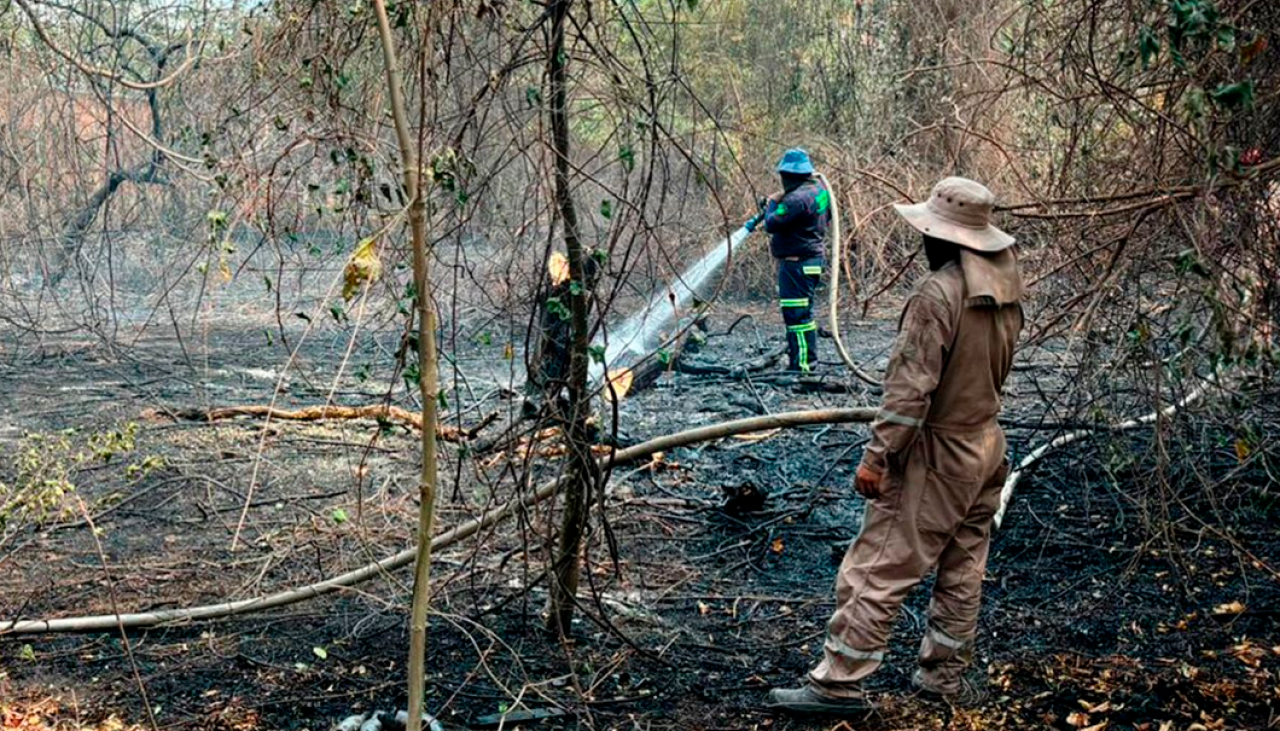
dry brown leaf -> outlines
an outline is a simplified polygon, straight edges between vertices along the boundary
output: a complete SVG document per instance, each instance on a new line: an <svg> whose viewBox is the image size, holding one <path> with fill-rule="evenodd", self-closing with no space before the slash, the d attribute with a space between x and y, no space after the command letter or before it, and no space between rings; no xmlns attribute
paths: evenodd
<svg viewBox="0 0 1280 731"><path fill-rule="evenodd" d="M1219 605L1215 607L1213 611L1215 615L1235 615L1242 614L1246 609L1245 605L1238 601Z"/></svg>
<svg viewBox="0 0 1280 731"><path fill-rule="evenodd" d="M1067 719L1067 723L1072 726L1079 728L1083 728L1089 725L1090 719L1087 714L1079 712L1072 712Z"/></svg>
<svg viewBox="0 0 1280 731"><path fill-rule="evenodd" d="M1266 655L1266 650L1247 641L1230 648L1229 653L1238 660L1250 667L1257 668L1261 666L1262 662Z"/></svg>
<svg viewBox="0 0 1280 731"><path fill-rule="evenodd" d="M1109 725L1109 720L1105 720L1100 723L1085 728L1081 731L1104 731Z"/></svg>

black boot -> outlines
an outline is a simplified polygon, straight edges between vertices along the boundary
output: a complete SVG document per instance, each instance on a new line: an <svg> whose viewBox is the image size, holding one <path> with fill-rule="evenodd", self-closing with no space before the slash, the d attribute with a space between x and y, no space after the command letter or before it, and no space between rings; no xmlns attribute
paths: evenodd
<svg viewBox="0 0 1280 731"><path fill-rule="evenodd" d="M864 713L873 709L866 697L860 694L854 697L834 697L821 694L810 685L807 684L799 688L791 689L774 689L770 691L766 704L766 708L774 711L802 715L852 716Z"/></svg>

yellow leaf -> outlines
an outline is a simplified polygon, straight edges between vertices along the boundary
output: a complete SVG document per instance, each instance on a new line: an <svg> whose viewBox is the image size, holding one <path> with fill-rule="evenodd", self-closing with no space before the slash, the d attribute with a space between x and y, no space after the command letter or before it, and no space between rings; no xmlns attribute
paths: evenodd
<svg viewBox="0 0 1280 731"><path fill-rule="evenodd" d="M1248 458L1252 451L1247 441L1243 439L1237 439L1234 445L1237 458L1239 462L1243 462Z"/></svg>
<svg viewBox="0 0 1280 731"><path fill-rule="evenodd" d="M783 542L781 538L776 538L772 543L771 548L774 553L780 554L784 551L784 546Z"/></svg>
<svg viewBox="0 0 1280 731"><path fill-rule="evenodd" d="M376 248L376 239L370 238L361 241L354 251L345 268L342 295L345 300L350 300L356 295L363 284L377 279L381 272L381 263Z"/></svg>
<svg viewBox="0 0 1280 731"><path fill-rule="evenodd" d="M699 601L697 604L700 615L705 616L709 614L710 610L709 605L703 602Z"/></svg>
<svg viewBox="0 0 1280 731"><path fill-rule="evenodd" d="M1230 603L1218 605L1213 610L1215 615L1236 615L1241 614L1247 609L1240 601L1235 601Z"/></svg>
<svg viewBox="0 0 1280 731"><path fill-rule="evenodd" d="M514 347L512 343L507 343L504 348L503 356L503 360L510 361L514 359Z"/></svg>
<svg viewBox="0 0 1280 731"><path fill-rule="evenodd" d="M1088 715L1080 712L1072 712L1067 719L1067 723L1072 726L1079 728L1083 728L1089 724L1090 720Z"/></svg>
<svg viewBox="0 0 1280 731"><path fill-rule="evenodd" d="M551 254L548 260L548 271L549 277L553 286L562 284L570 278L570 272L569 263L567 257L560 252L556 251Z"/></svg>

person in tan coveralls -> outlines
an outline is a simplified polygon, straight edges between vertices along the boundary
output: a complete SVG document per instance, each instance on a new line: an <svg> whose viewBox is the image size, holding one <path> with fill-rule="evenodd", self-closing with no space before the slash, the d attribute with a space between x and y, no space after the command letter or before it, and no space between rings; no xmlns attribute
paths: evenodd
<svg viewBox="0 0 1280 731"><path fill-rule="evenodd" d="M769 707L798 713L839 713L869 708L860 682L881 666L897 612L909 592L936 566L937 573L913 684L929 695L958 699L972 690L963 676L971 660L992 523L1007 472L1005 437L996 420L1023 317L1019 302L1023 291L1011 237L990 224L995 196L985 187L965 178L947 178L936 185L927 203L895 206L900 214L922 234L931 271L914 288L904 309L885 377L883 401L856 477L856 488L868 501L861 531L845 555L836 580L836 610L829 624L823 658L800 689L773 689Z"/></svg>

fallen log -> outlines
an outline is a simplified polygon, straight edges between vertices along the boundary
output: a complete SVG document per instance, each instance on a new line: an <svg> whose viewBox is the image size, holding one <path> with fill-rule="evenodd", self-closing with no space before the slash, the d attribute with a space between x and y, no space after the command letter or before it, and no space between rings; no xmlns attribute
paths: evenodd
<svg viewBox="0 0 1280 731"><path fill-rule="evenodd" d="M214 422L242 417L256 417L270 420L293 421L353 420L366 419L394 423L421 430L421 414L383 403L356 407L330 405L306 407L294 410L258 405L231 406L207 410L185 409L168 412L174 417L181 420ZM437 429L437 437L445 441L458 442L474 439L479 432L498 419L498 412L492 412L484 417L478 425L465 429L456 426L440 425Z"/></svg>
<svg viewBox="0 0 1280 731"><path fill-rule="evenodd" d="M778 360L786 354L786 346L781 346L754 358L743 362L730 365L703 362L695 359L681 358L677 363L677 368L680 372L690 375L714 375L727 376L733 378L742 378L749 374L757 373L771 369L777 364Z"/></svg>
<svg viewBox="0 0 1280 731"><path fill-rule="evenodd" d="M335 592L413 563L417 549L409 548L376 562L319 582L269 595L202 606L126 614L30 620L12 620L0 622L0 635L75 632L102 632L145 628L168 624L221 618L282 607ZM617 452L598 461L602 468L614 467L663 451L740 434L770 429L872 421L878 409L861 407L854 408L788 412L723 422L656 438ZM557 478L546 483L529 495L518 498L450 529L432 539L432 551L438 551L453 545L557 494L567 479Z"/></svg>

